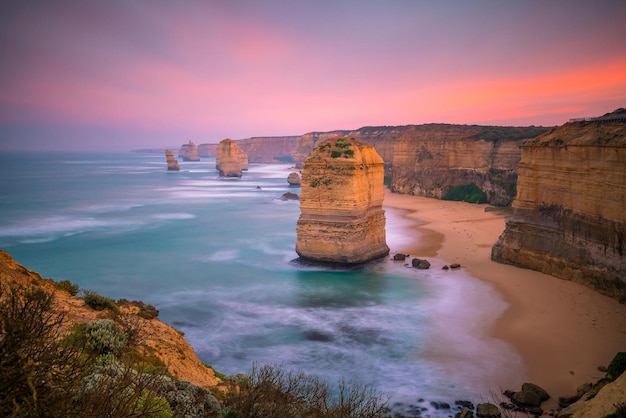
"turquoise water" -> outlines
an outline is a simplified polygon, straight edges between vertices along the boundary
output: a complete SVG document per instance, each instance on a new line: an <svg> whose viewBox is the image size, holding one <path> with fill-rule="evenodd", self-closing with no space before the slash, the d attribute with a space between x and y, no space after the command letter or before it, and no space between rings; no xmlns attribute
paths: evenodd
<svg viewBox="0 0 626 418"><path fill-rule="evenodd" d="M463 398L484 399L489 391L505 386L503 370L520 370L519 355L504 342L489 337L487 329L506 307L494 290L461 271L444 274L438 267L422 273L385 259L354 271L305 266L295 262L296 223L299 213L298 201L280 201L280 196L287 191L300 192L287 184L288 165L252 165L241 179L219 179L213 159L181 163L181 172L166 172L165 157L158 154L42 154L5 154L0 160L0 246L26 266L56 280L68 279L82 287L115 298L139 299L160 309L160 319L183 331L201 359L225 374L249 372L254 363L273 363L319 375L332 383L341 378L362 382L392 396L394 402L414 403L419 398L448 401ZM387 209L387 242L392 249L400 251L413 237L407 236L407 223L398 211Z"/></svg>

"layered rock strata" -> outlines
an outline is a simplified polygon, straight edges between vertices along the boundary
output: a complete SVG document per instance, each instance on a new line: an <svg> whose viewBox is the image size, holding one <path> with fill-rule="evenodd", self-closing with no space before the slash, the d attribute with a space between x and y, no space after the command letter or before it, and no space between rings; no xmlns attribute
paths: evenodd
<svg viewBox="0 0 626 418"><path fill-rule="evenodd" d="M215 157L218 144L199 144L197 148L199 156L206 157Z"/></svg>
<svg viewBox="0 0 626 418"><path fill-rule="evenodd" d="M187 144L183 144L179 150L178 155L179 157L183 158L183 161L200 161L198 151L196 145L190 140Z"/></svg>
<svg viewBox="0 0 626 418"><path fill-rule="evenodd" d="M517 167L521 157L519 146L523 140L534 137L547 130L543 128L491 127L459 125L429 124L410 127L403 132L393 144L393 151L390 186L391 191L399 193L441 198L454 187L473 183L484 192L489 203L499 206L510 205L516 193L517 175Z"/></svg>
<svg viewBox="0 0 626 418"><path fill-rule="evenodd" d="M179 171L180 169L178 161L176 160L172 151L168 149L165 152L167 167L168 171Z"/></svg>
<svg viewBox="0 0 626 418"><path fill-rule="evenodd" d="M384 174L383 161L373 146L351 139L338 136L321 143L311 152L304 163L300 201L301 214L297 223L296 251L302 259L328 263L353 264L362 263L385 256L390 252L386 243L385 218L382 207L384 195L383 182Z"/></svg>
<svg viewBox="0 0 626 418"><path fill-rule="evenodd" d="M505 230L492 250L492 260L532 269L585 284L626 303L626 260L624 256L626 231L626 120L610 122L585 121L568 123L522 145L517 196L513 204L514 214L507 222Z"/></svg>
<svg viewBox="0 0 626 418"><path fill-rule="evenodd" d="M216 169L222 177L242 177L242 171L248 169L248 161L246 153L231 139L228 138L221 141L218 146L216 152Z"/></svg>
<svg viewBox="0 0 626 418"><path fill-rule="evenodd" d="M245 151L250 162L267 164L270 163L291 163L294 161L292 155L300 139L300 136L283 136L279 137L256 137L243 139L236 141L240 148Z"/></svg>

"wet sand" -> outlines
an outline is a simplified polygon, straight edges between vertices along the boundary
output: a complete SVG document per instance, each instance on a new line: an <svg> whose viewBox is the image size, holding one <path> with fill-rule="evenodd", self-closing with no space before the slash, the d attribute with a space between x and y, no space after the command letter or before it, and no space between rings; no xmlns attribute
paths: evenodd
<svg viewBox="0 0 626 418"><path fill-rule="evenodd" d="M519 378L542 386L553 397L544 407L554 407L559 396L575 395L577 386L585 382L593 382L605 375L597 370L598 366L607 366L617 352L626 350L626 306L581 285L537 272L491 261L491 248L505 228L505 217L503 211L485 212L487 206L390 193L387 189L384 203L384 207L404 210L405 218L411 220L410 228L414 230L415 241L405 244L403 248L391 248L392 253L400 252L422 257L436 257L447 263L458 263L475 278L491 284L510 306L495 322L491 335L512 344L523 359L526 375ZM519 390L514 387L503 389Z"/></svg>

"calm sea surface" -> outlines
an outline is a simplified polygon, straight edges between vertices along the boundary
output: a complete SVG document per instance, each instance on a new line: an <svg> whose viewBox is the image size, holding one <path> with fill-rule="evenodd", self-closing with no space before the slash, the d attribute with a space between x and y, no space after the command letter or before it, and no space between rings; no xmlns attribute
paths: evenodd
<svg viewBox="0 0 626 418"><path fill-rule="evenodd" d="M451 401L459 399L485 400L504 385L502 374L521 370L519 355L508 345L487 335L486 329L507 308L492 288L459 271L444 274L439 268L420 272L386 260L352 271L307 267L294 263L298 202L278 200L285 191L300 192L287 184L288 165L252 165L241 179L219 179L213 157L197 162L181 162L181 172L167 172L163 154L4 154L0 159L0 246L19 262L55 280L68 279L84 288L115 298L137 299L155 305L160 311L160 319L182 330L202 360L225 374L249 372L253 364L278 364L321 376L333 384L341 378L368 384L392 397L392 402L415 403L419 399ZM387 241L393 252L411 239L400 212L387 209Z"/></svg>

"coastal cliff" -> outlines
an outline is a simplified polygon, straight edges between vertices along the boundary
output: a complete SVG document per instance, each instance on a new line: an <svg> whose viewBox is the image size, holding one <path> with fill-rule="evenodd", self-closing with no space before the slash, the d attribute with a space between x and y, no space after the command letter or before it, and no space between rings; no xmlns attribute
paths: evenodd
<svg viewBox="0 0 626 418"><path fill-rule="evenodd" d="M383 180L383 161L373 146L351 139L338 136L321 143L313 150L305 161L302 173L302 188L300 198L301 215L297 223L296 251L302 259L322 262L352 264L361 263L382 257L389 253L389 248L386 243L385 218L382 207L384 195Z"/></svg>
<svg viewBox="0 0 626 418"><path fill-rule="evenodd" d="M390 189L394 192L428 197L441 198L454 187L474 184L485 193L486 200L493 205L506 206L512 202L516 192L517 168L521 155L519 146L524 139L532 138L548 130L543 128L490 127L470 125L427 124L409 127L393 143Z"/></svg>
<svg viewBox="0 0 626 418"><path fill-rule="evenodd" d="M246 153L231 139L228 138L221 141L218 146L216 152L216 168L222 177L242 177L242 170L248 170L248 158Z"/></svg>
<svg viewBox="0 0 626 418"><path fill-rule="evenodd" d="M200 161L198 151L196 145L190 140L187 144L183 144L179 150L178 155L179 157L183 158L183 161Z"/></svg>
<svg viewBox="0 0 626 418"><path fill-rule="evenodd" d="M513 203L514 215L507 222L505 230L491 251L493 260L536 270L587 285L626 303L626 260L624 256L626 231L626 119L613 121L593 120L570 122L534 139L522 143L517 196Z"/></svg>
<svg viewBox="0 0 626 418"><path fill-rule="evenodd" d="M349 137L374 146L384 162L384 171L391 190L398 193L440 198L454 187L473 183L484 192L489 203L499 206L506 206L511 203L516 193L517 167L521 155L519 146L523 140L536 137L549 129L541 127L504 127L465 125L428 124L421 125L366 127L351 131L336 131L325 133L316 132L303 135L292 155L297 167L301 169L305 157L318 143L338 134Z"/></svg>
<svg viewBox="0 0 626 418"><path fill-rule="evenodd" d="M283 136L281 137L255 137L243 139L236 141L240 148L244 150L248 157L249 162L254 163L261 163L265 164L272 163L291 163L294 161L292 155L300 139L300 136Z"/></svg>
<svg viewBox="0 0 626 418"><path fill-rule="evenodd" d="M208 157L215 157L218 144L199 144L197 148L199 156Z"/></svg>

